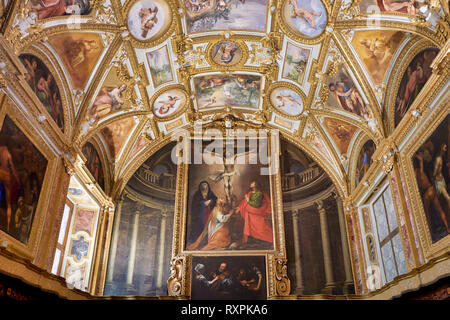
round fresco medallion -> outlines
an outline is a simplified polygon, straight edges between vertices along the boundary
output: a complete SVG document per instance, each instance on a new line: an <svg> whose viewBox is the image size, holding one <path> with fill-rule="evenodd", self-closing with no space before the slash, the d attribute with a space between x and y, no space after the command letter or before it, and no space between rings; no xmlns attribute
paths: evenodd
<svg viewBox="0 0 450 320"><path fill-rule="evenodd" d="M320 0L289 0L284 2L282 10L283 19L290 29L300 34L300 36L312 38L319 36L325 29L327 22L327 12L325 7Z"/></svg>
<svg viewBox="0 0 450 320"><path fill-rule="evenodd" d="M128 12L128 28L133 37L141 41L148 41L162 36L169 28L172 20L170 6L163 0L142 0L135 3Z"/></svg>
<svg viewBox="0 0 450 320"><path fill-rule="evenodd" d="M216 44L212 47L211 53L211 57L214 62L220 65L225 66L232 66L238 64L242 56L242 52L240 48L236 43L228 41L223 41Z"/></svg>
<svg viewBox="0 0 450 320"><path fill-rule="evenodd" d="M293 116L297 116L302 113L303 109L303 103L302 99L299 94L292 90L284 87L274 89L271 93L270 98L271 104L277 108L281 112Z"/></svg>
<svg viewBox="0 0 450 320"><path fill-rule="evenodd" d="M184 91L180 89L171 89L158 96L155 100L153 104L153 111L156 116L161 118L165 118L175 113L186 105L187 97Z"/></svg>

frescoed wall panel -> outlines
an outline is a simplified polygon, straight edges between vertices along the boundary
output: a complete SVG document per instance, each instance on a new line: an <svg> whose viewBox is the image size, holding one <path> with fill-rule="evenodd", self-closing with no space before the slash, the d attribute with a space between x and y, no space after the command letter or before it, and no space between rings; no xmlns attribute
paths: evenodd
<svg viewBox="0 0 450 320"><path fill-rule="evenodd" d="M106 278L106 283L104 292L105 296L167 296L167 281L170 275L170 267L174 217L173 212L173 204L175 200L175 186L174 179L176 172L176 166L171 163L171 150L174 144L169 144L157 152L140 167L131 178L121 196L116 207Z"/></svg>
<svg viewBox="0 0 450 320"><path fill-rule="evenodd" d="M74 33L68 34L64 33L55 35L49 38L48 42L58 54L63 62L69 76L75 89L83 90L86 85L91 75L93 70L99 59L104 48L103 42L101 36L97 34L87 33Z"/></svg>
<svg viewBox="0 0 450 320"><path fill-rule="evenodd" d="M376 146L372 140L368 140L363 146L358 156L356 165L355 180L355 186L357 186L364 176L369 169L373 161L372 157L376 149Z"/></svg>
<svg viewBox="0 0 450 320"><path fill-rule="evenodd" d="M102 189L104 190L105 186L104 174L103 167L99 154L95 148L92 144L88 142L83 146L82 150L83 154L87 159L85 164L88 169L91 173Z"/></svg>
<svg viewBox="0 0 450 320"><path fill-rule="evenodd" d="M328 85L330 93L329 97L327 101L330 107L339 108L365 118L369 116L368 108L365 103L359 91L356 87L347 70L343 65L339 65L337 74L332 77L327 78L326 82Z"/></svg>
<svg viewBox="0 0 450 320"><path fill-rule="evenodd" d="M362 60L374 83L378 85L383 83L388 69L394 55L404 39L405 35L403 32L383 30L384 31L374 31L356 31L352 40L352 44L361 60Z"/></svg>
<svg viewBox="0 0 450 320"><path fill-rule="evenodd" d="M28 72L26 75L26 80L46 109L61 130L64 130L64 114L60 92L54 77L51 73L46 65L36 56L29 54L23 54L19 56Z"/></svg>
<svg viewBox="0 0 450 320"><path fill-rule="evenodd" d="M68 15L86 15L90 13L92 8L91 5L91 0L30 0L29 3L30 9L34 10L37 14L39 20L56 17Z"/></svg>
<svg viewBox="0 0 450 320"><path fill-rule="evenodd" d="M423 6L429 4L429 0L421 1L397 0L362 0L360 4L360 8L361 12L378 12L399 13L403 14L414 15L418 14L418 10Z"/></svg>
<svg viewBox="0 0 450 320"><path fill-rule="evenodd" d="M438 53L438 49L431 48L423 51L416 55L412 61L409 64L403 76L397 93L397 97L395 103L394 118L395 126L397 126L405 115L425 84L432 74L431 64Z"/></svg>

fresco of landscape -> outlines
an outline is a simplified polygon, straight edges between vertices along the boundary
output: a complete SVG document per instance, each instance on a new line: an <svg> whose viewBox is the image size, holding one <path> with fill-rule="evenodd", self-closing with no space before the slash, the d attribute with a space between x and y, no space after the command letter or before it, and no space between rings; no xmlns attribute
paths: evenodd
<svg viewBox="0 0 450 320"><path fill-rule="evenodd" d="M150 68L153 84L155 88L165 83L172 81L173 79L171 68L168 55L167 47L165 46L157 50L147 53L148 60Z"/></svg>
<svg viewBox="0 0 450 320"><path fill-rule="evenodd" d="M245 106L254 108L258 107L260 96L261 80L261 76L235 74L237 75L217 75L203 76L195 78L194 81L195 90L197 95L197 101L199 109L206 108L224 106Z"/></svg>
<svg viewBox="0 0 450 320"><path fill-rule="evenodd" d="M306 68L310 54L310 50L298 47L289 43L288 43L286 51L286 57L283 68L283 72L282 77L288 79L292 80L302 85L304 79Z"/></svg>
<svg viewBox="0 0 450 320"><path fill-rule="evenodd" d="M264 32L266 28L267 10L267 0L186 0L185 3L188 33L209 31L212 30L228 30L232 29L245 30L250 30Z"/></svg>

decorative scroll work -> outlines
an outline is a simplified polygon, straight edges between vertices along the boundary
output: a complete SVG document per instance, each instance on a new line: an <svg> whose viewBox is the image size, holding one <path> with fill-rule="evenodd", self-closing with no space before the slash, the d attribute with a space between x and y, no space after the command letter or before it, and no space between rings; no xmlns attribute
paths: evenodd
<svg viewBox="0 0 450 320"><path fill-rule="evenodd" d="M185 261L184 257L176 257L172 259L171 264L171 271L170 276L168 280L168 294L171 296L178 296L183 295L184 291L185 291L183 287L183 272Z"/></svg>
<svg viewBox="0 0 450 320"><path fill-rule="evenodd" d="M274 276L275 280L276 295L282 296L286 296L290 294L291 287L290 286L290 281L288 277L287 266L287 259L285 258L279 258L275 257L273 263L275 268L275 272Z"/></svg>

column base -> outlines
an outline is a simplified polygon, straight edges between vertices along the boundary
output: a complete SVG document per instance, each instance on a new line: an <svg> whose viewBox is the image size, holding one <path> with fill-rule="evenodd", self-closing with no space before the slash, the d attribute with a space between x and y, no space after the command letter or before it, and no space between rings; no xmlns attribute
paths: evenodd
<svg viewBox="0 0 450 320"><path fill-rule="evenodd" d="M334 283L332 284L327 284L321 291L322 294L332 295L335 294L335 293L337 289L336 285Z"/></svg>
<svg viewBox="0 0 450 320"><path fill-rule="evenodd" d="M298 288L296 288L293 292L293 294L298 295L303 295L304 293L304 288L302 287Z"/></svg>
<svg viewBox="0 0 450 320"><path fill-rule="evenodd" d="M109 294L113 291L115 287L113 282L106 282L104 288L104 294Z"/></svg>
<svg viewBox="0 0 450 320"><path fill-rule="evenodd" d="M343 284L342 291L343 289L343 294L354 294L355 290L354 292L354 286L353 282L346 282Z"/></svg>
<svg viewBox="0 0 450 320"><path fill-rule="evenodd" d="M125 289L126 293L129 294L136 294L137 292L137 290L135 286L133 285L135 284L126 284Z"/></svg>

